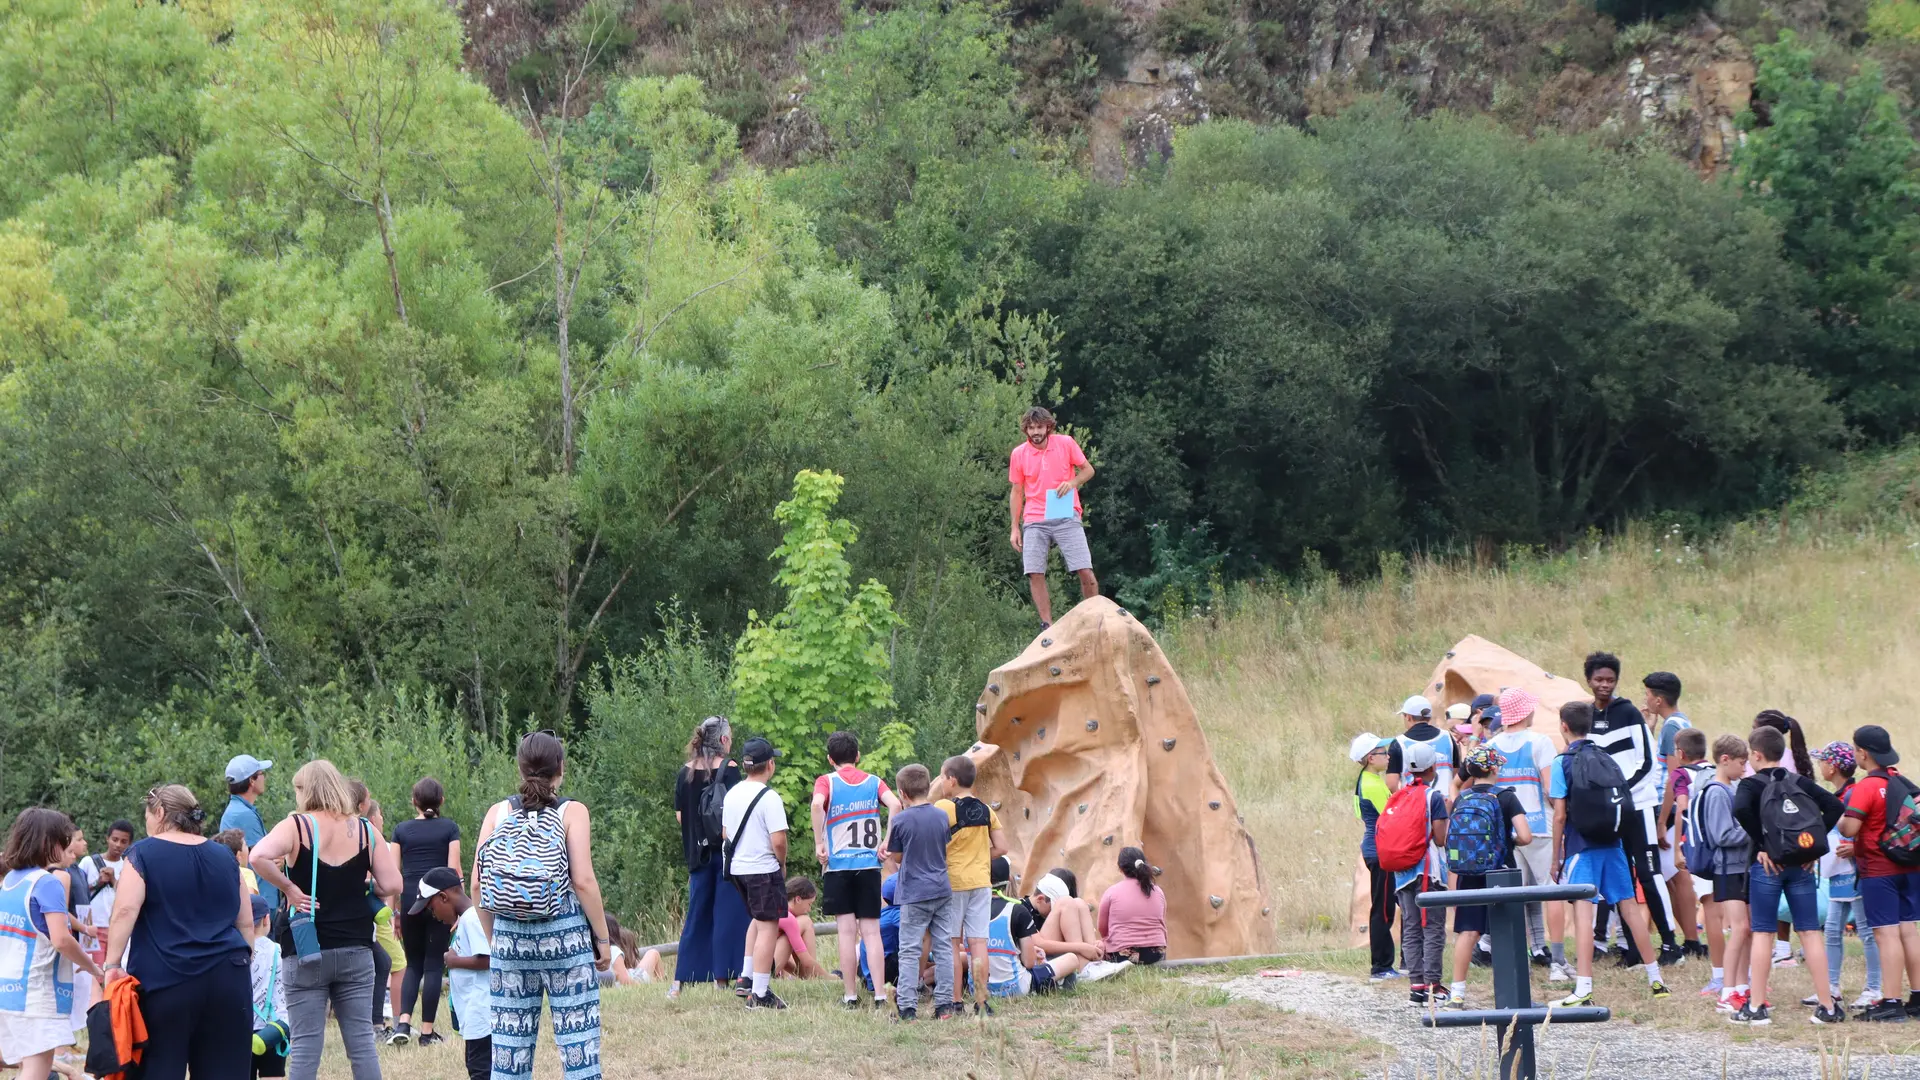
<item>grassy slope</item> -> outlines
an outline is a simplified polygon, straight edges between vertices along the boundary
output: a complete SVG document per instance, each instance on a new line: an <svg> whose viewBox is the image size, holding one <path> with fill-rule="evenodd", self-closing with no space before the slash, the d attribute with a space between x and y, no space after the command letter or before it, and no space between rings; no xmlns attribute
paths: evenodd
<svg viewBox="0 0 1920 1080"><path fill-rule="evenodd" d="M1859 723L1883 723L1908 750L1920 753L1920 720L1914 708L1920 671L1920 533L1885 531L1819 539L1744 529L1703 548L1643 533L1551 558L1523 557L1496 571L1417 563L1389 580L1361 586L1251 589L1229 597L1219 618L1191 617L1162 635L1262 852L1282 940L1292 946L1342 946L1358 827L1348 802L1353 772L1344 748L1362 730L1391 733L1400 699L1417 691L1448 646L1471 632L1488 637L1558 673L1577 675L1583 655L1602 647L1621 656L1635 692L1639 675L1658 668L1677 672L1687 687L1682 705L1709 735L1749 732L1754 713L1775 706L1803 720L1812 746L1847 737Z"/></svg>

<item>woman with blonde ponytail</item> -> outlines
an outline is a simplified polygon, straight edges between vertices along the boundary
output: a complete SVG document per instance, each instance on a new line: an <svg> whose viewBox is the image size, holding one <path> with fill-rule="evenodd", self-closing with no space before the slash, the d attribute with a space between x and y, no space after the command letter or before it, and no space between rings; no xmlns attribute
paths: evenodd
<svg viewBox="0 0 1920 1080"><path fill-rule="evenodd" d="M1130 846L1121 850L1117 862L1124 879L1108 888L1102 896L1098 911L1098 931L1107 948L1107 960L1114 962L1129 961L1142 964L1155 964L1164 958L1167 944L1165 894L1154 881L1156 873L1141 848Z"/></svg>

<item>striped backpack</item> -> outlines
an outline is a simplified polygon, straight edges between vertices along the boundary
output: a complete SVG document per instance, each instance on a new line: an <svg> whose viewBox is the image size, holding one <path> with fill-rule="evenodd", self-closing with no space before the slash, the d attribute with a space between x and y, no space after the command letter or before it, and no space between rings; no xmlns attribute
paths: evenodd
<svg viewBox="0 0 1920 1080"><path fill-rule="evenodd" d="M563 915L571 888L570 864L561 814L566 798L540 810L524 811L518 794L509 799L509 809L479 848L476 857L478 906L497 915L521 921L543 921Z"/></svg>

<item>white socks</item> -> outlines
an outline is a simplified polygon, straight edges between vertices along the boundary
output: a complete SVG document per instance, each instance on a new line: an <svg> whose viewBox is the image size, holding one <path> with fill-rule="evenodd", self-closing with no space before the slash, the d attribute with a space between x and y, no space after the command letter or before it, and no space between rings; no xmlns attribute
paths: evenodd
<svg viewBox="0 0 1920 1080"><path fill-rule="evenodd" d="M1711 981L1724 983L1724 969L1720 967L1713 967L1711 970Z"/></svg>
<svg viewBox="0 0 1920 1080"><path fill-rule="evenodd" d="M1649 962L1644 965L1650 986L1661 982L1661 970L1658 962Z"/></svg>
<svg viewBox="0 0 1920 1080"><path fill-rule="evenodd" d="M1463 981L1456 981L1451 984L1450 991L1450 995L1453 1000L1459 1001L1464 1000L1466 993L1466 983Z"/></svg>
<svg viewBox="0 0 1920 1080"><path fill-rule="evenodd" d="M757 972L752 973L752 992L755 997L763 997L767 995L770 988L771 972Z"/></svg>
<svg viewBox="0 0 1920 1080"><path fill-rule="evenodd" d="M1592 992L1593 982L1592 978L1587 976L1576 976L1574 992L1575 996L1584 996Z"/></svg>

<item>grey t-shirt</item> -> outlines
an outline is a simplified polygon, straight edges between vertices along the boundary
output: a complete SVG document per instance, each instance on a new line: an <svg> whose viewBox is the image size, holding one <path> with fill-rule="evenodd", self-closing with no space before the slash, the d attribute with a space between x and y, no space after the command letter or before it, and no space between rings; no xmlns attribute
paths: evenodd
<svg viewBox="0 0 1920 1080"><path fill-rule="evenodd" d="M949 825L945 812L934 804L919 804L893 815L890 824L887 851L901 855L900 868L895 886L897 904L904 904L943 899L951 894L947 860Z"/></svg>

